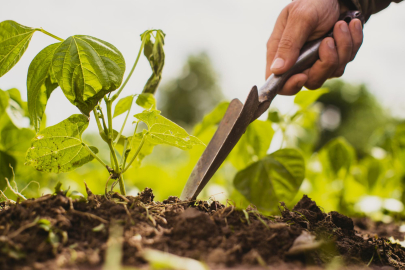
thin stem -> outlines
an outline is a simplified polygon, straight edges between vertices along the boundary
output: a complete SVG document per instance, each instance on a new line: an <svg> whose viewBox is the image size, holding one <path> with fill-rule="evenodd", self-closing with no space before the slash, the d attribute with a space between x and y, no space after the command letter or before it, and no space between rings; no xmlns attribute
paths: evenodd
<svg viewBox="0 0 405 270"><path fill-rule="evenodd" d="M126 124L126 122L130 113L130 111L132 107L133 103L133 98L134 100L135 95L134 95L129 108L125 118L124 122L116 139L115 140L113 145L116 145L118 142L122 134L124 128Z"/></svg>
<svg viewBox="0 0 405 270"><path fill-rule="evenodd" d="M125 166L126 156L126 152L128 145L128 140L125 140L123 149L121 157L121 163L120 163L121 165L119 166L123 167Z"/></svg>
<svg viewBox="0 0 405 270"><path fill-rule="evenodd" d="M120 88L117 92L110 100L113 101L118 98L118 97L124 88L131 77L136 67L139 60L141 54L145 45L146 39L143 39L141 45L141 46L134 64L128 76Z"/></svg>
<svg viewBox="0 0 405 270"><path fill-rule="evenodd" d="M107 99L105 102L106 102L107 110L107 115L108 127L108 131L109 137L112 141L114 138L113 139L113 134L112 117L112 112L111 108L112 103L111 101Z"/></svg>
<svg viewBox="0 0 405 270"><path fill-rule="evenodd" d="M123 176L124 175L120 174L119 181L120 191L122 195L126 196L126 191L124 181Z"/></svg>
<svg viewBox="0 0 405 270"><path fill-rule="evenodd" d="M84 143L81 144L87 149L90 154L91 155L97 160L106 168L107 168L107 164L104 163L90 148Z"/></svg>
<svg viewBox="0 0 405 270"><path fill-rule="evenodd" d="M113 159L112 161L114 162L112 162L114 165L114 170L116 173L120 173L120 170L118 160L111 140L108 141L108 147L109 145L111 155Z"/></svg>
<svg viewBox="0 0 405 270"><path fill-rule="evenodd" d="M125 169L122 170L121 174L125 173L128 169L132 163L133 163L140 151L143 145L144 145L145 139L148 134L147 132L143 137L139 146L137 150L132 158Z"/></svg>
<svg viewBox="0 0 405 270"><path fill-rule="evenodd" d="M35 29L43 33L56 39L62 42L65 40L63 39L58 37L52 34L41 28L37 28L39 29Z"/></svg>
<svg viewBox="0 0 405 270"><path fill-rule="evenodd" d="M97 107L101 115L102 122L103 126L104 132L107 138L108 138L108 129L106 124L105 119L101 106L99 106Z"/></svg>
<svg viewBox="0 0 405 270"><path fill-rule="evenodd" d="M102 128L100 120L98 116L98 114L95 107L93 109L93 113L97 123L98 128L100 135L103 133L105 133L104 129Z"/></svg>

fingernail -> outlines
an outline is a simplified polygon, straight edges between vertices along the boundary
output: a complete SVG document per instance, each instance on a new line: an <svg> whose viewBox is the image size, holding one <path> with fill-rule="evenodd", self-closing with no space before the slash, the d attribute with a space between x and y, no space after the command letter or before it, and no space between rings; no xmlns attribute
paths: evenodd
<svg viewBox="0 0 405 270"><path fill-rule="evenodd" d="M340 26L340 29L344 32L348 32L349 30L349 29L346 23L342 23Z"/></svg>
<svg viewBox="0 0 405 270"><path fill-rule="evenodd" d="M358 31L362 31L362 25L360 21L361 20L356 20L355 22L355 26Z"/></svg>
<svg viewBox="0 0 405 270"><path fill-rule="evenodd" d="M282 58L278 58L274 60L272 65L271 68L272 69L279 69L283 67L285 63L285 62Z"/></svg>
<svg viewBox="0 0 405 270"><path fill-rule="evenodd" d="M329 40L328 39L327 44L331 49L335 49L335 44L333 40Z"/></svg>

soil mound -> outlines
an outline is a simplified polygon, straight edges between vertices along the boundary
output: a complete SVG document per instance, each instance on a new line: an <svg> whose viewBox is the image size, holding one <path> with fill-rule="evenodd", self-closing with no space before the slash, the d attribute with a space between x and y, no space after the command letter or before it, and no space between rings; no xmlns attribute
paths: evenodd
<svg viewBox="0 0 405 270"><path fill-rule="evenodd" d="M304 269L308 265L322 269L332 262L361 269L368 265L376 269L405 268L405 249L399 245L391 243L387 238L368 234L362 234L355 230L353 220L337 212L324 213L309 197L304 196L291 211L281 202L281 216L262 216L253 206L241 211L232 205L223 205L217 202L208 203L203 201L193 202L182 201L176 197L170 197L161 203L153 201L154 197L151 189L145 189L139 196L135 197L114 194L108 199L104 196L95 195L88 191L88 200L73 200L65 196L61 192L56 195L48 195L14 204L6 202L0 203L0 269L53 269L57 268L70 269L101 269L109 236L109 228L111 224L119 224L123 229L123 265L147 266L141 252L147 247L203 261L215 269L244 269L254 267L261 270L265 266L272 266L276 269Z"/></svg>

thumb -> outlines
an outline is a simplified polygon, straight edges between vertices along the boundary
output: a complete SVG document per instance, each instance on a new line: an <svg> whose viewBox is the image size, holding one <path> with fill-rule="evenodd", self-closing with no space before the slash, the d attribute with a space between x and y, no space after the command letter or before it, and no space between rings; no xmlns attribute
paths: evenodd
<svg viewBox="0 0 405 270"><path fill-rule="evenodd" d="M277 74L281 74L285 72L293 66L297 60L301 49L304 44L316 28L316 20L308 16L297 14L290 14L287 20L287 24L279 41L277 51L271 66L271 72Z"/></svg>

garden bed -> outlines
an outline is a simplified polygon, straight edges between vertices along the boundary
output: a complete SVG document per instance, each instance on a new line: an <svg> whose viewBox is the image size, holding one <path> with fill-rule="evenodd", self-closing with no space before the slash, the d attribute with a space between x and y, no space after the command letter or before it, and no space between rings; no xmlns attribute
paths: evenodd
<svg viewBox="0 0 405 270"><path fill-rule="evenodd" d="M123 265L144 268L149 267L143 253L145 249L154 249L206 262L213 269L264 269L264 265L278 269L304 269L308 265L315 269L323 269L327 266L349 265L353 269L361 269L369 266L375 269L390 266L397 269L405 268L405 249L399 245L390 243L380 226L379 234L386 237L377 237L368 229L373 228L368 222L355 221L363 228L354 231L354 222L349 218L336 212L323 213L314 201L305 196L301 200L291 211L281 203L281 216L262 216L253 208L238 210L231 204L223 205L215 201L211 203L201 201L197 203L184 202L175 197L170 197L162 202L154 202L152 191L146 188L138 197L124 197L116 193L108 199L104 196L93 195L88 189L88 200L73 200L60 192L56 195L48 195L14 204L6 202L0 203L0 269L101 269L106 251L111 242L112 232L109 228L113 225L115 233L123 230L123 237L117 236L116 240L123 245ZM398 230L391 225L390 230L395 232L395 237L404 237Z"/></svg>

